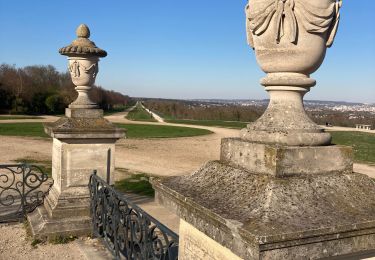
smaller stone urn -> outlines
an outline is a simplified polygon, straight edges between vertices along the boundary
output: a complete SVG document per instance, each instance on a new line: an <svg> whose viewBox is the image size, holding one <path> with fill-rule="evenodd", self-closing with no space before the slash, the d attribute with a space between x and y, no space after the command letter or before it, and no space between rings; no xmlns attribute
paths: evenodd
<svg viewBox="0 0 375 260"><path fill-rule="evenodd" d="M276 144L298 146L317 146L330 144L331 136L315 123L307 116L303 106L303 96L316 84L315 80L310 78L310 74L316 71L323 62L327 48L332 45L339 24L341 1L335 0L250 0L246 8L248 42L255 51L257 61L262 69L268 75L260 82L270 94L270 102L266 111L260 119L253 123L249 124L247 128L242 131L242 138L249 141Z"/></svg>
<svg viewBox="0 0 375 260"><path fill-rule="evenodd" d="M88 94L92 86L94 85L96 77L99 71L98 63L99 61L99 57L107 57L107 52L97 47L94 42L89 40L90 34L90 30L85 24L81 24L76 31L77 39L72 42L69 46L60 49L59 53L63 55L68 56L69 64L68 68L71 74L72 82L76 85L76 89L78 93L77 99L69 105L69 108L95 108L98 106L93 102L91 101Z"/></svg>
<svg viewBox="0 0 375 260"><path fill-rule="evenodd" d="M117 140L125 137L125 131L110 122L103 117L103 110L98 108L96 104L91 101L88 94L94 83L98 72L98 59L107 55L106 51L100 49L89 39L90 31L86 25L81 24L76 31L78 38L69 45L59 50L60 54L68 56L69 64L69 69L73 83L77 86L78 98L66 109L65 116L54 122L44 124L45 132L53 138L52 157L52 177L54 181L53 186L45 200L44 207L40 207L28 216L28 218L33 236L38 238L75 235L75 236L91 234L90 197L88 185L91 174L96 170L99 176L110 183L114 182L115 158L115 144Z"/></svg>

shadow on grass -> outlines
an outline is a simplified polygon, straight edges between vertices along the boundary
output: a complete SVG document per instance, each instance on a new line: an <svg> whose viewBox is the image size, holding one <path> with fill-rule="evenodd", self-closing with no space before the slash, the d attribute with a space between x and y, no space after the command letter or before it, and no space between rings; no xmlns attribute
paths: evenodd
<svg viewBox="0 0 375 260"><path fill-rule="evenodd" d="M132 193L146 196L153 197L155 193L150 182L149 181L150 176L144 173L132 173L129 171L125 169L121 169L121 171L125 171L128 176L121 180L116 182L114 186L117 191L125 193Z"/></svg>

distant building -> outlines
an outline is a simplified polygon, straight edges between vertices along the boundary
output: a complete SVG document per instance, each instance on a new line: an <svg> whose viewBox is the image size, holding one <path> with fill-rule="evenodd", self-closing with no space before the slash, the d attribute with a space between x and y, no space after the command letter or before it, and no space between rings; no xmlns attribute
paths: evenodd
<svg viewBox="0 0 375 260"><path fill-rule="evenodd" d="M372 130L371 127L371 125L356 124L356 129L365 130Z"/></svg>

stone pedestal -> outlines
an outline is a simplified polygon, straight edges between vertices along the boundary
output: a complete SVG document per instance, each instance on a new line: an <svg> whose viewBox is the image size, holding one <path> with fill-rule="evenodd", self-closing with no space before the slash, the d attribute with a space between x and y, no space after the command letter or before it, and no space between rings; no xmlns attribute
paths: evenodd
<svg viewBox="0 0 375 260"><path fill-rule="evenodd" d="M279 0L249 0L246 10L246 24L249 44L254 50L259 65L267 75L261 82L270 96L269 106L261 117L241 131L240 138L223 139L221 149L221 160L208 163L192 175L168 178L153 181L157 201L175 211L181 217L180 232L180 259L316 259L356 253L375 249L375 181L367 176L353 173L352 148L332 145L331 136L309 118L304 110L303 97L317 82L309 77L323 62L327 47L332 45L339 24L341 0Z"/></svg>
<svg viewBox="0 0 375 260"><path fill-rule="evenodd" d="M44 207L41 207L27 217L31 225L32 232L35 237L48 237L60 235L85 235L91 233L91 222L89 206L90 204L90 197L88 187L89 179L94 170L97 170L97 174L104 179L114 180L114 168L115 142L120 138L124 137L124 131L117 128L102 117L104 111L97 109L66 109L66 117L62 118L54 123L45 124L45 131L53 138L52 159L52 176L54 180L54 185L45 200Z"/></svg>
<svg viewBox="0 0 375 260"><path fill-rule="evenodd" d="M353 172L353 156L351 147L334 145L326 146L310 146L304 147L272 145L259 143L255 143L237 138L226 138L222 139L221 150L221 161L235 167L242 168L255 174L265 174L277 177L283 177L304 175L323 174L338 172L345 173L349 173Z"/></svg>
<svg viewBox="0 0 375 260"><path fill-rule="evenodd" d="M375 181L367 176L351 172L351 148L334 146L301 148L297 147L275 147L252 143L238 139L225 139L222 145L222 160L208 163L191 175L153 181L157 201L177 213L181 217L180 232L180 258L185 259L316 259L361 252L375 249ZM314 156L320 153L327 157Z"/></svg>

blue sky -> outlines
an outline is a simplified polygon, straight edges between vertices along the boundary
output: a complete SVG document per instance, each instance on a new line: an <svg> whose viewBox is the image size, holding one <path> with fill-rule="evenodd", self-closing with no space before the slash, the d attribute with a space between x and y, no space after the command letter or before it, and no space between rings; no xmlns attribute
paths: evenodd
<svg viewBox="0 0 375 260"><path fill-rule="evenodd" d="M259 99L268 98L267 94L258 81L265 75L257 66L253 52L246 43L244 7L247 0L191 0L185 1L169 0L147 1L128 0L118 1L84 1L0 0L0 63L7 63L22 66L38 64L51 64L61 71L66 71L66 58L58 54L58 49L69 44L75 37L75 29L81 23L85 23L91 28L91 38L100 48L104 49L110 54L101 61L97 84L132 96L171 98L226 98ZM375 103L375 28L375 0L344 0L340 28L333 47L328 50L325 61L318 72L311 76L317 80L317 86L307 95L306 99L351 101Z"/></svg>

